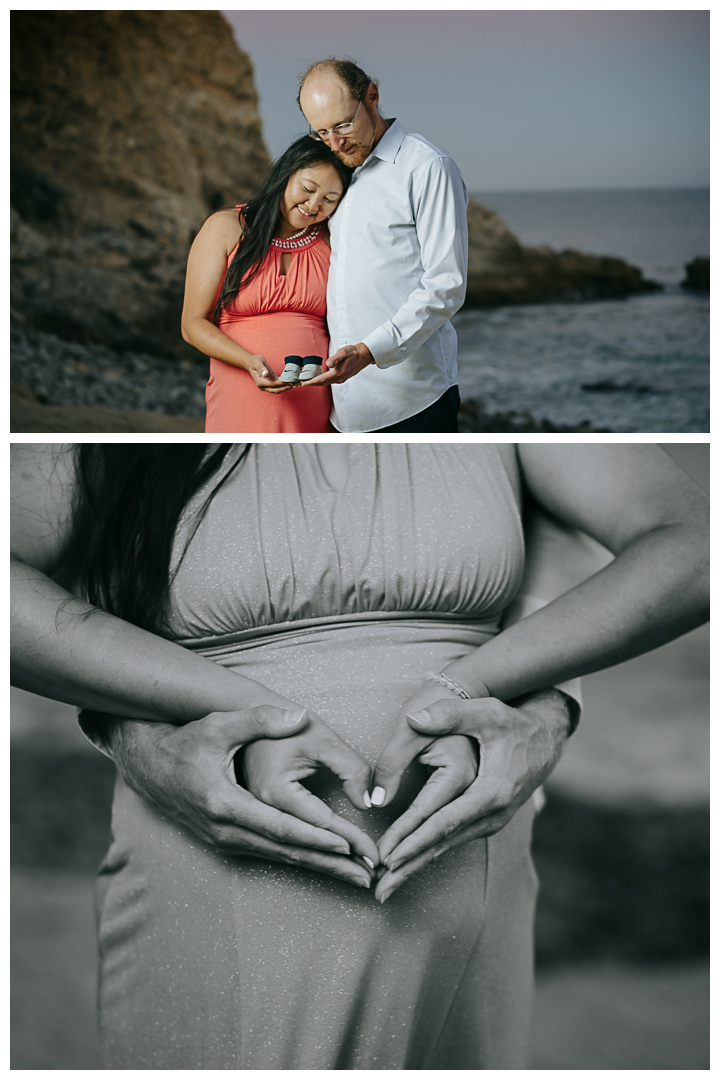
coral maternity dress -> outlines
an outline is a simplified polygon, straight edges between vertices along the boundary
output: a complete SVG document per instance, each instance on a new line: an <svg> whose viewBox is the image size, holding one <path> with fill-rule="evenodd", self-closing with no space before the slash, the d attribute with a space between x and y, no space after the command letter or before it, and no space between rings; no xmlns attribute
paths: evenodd
<svg viewBox="0 0 720 1080"><path fill-rule="evenodd" d="M319 355L326 361L328 354L328 337L326 325L326 290L330 252L322 237L324 227L323 223L311 227L304 236L294 241L274 239L254 279L239 291L231 308L223 313L218 325L223 332L250 352L264 356L278 376L283 372L285 355ZM330 387L298 387L281 394L271 394L260 391L247 371L211 357L209 379L206 389L206 433L327 432L332 399ZM292 256L287 275L281 274L281 257L286 252ZM237 246L228 258L228 267L237 253Z"/></svg>
<svg viewBox="0 0 720 1080"><path fill-rule="evenodd" d="M525 1069L532 993L532 926L536 881L529 854L533 806L528 802L499 834L458 846L408 881L383 906L366 890L302 868L220 853L179 827L118 780L113 811L113 840L99 879L100 1014L107 1069ZM524 556L515 450L510 446L443 444L350 444L346 487L338 492L325 481L314 444L255 444L216 494L181 560L171 591L171 635L182 645L314 709L365 759L374 764L402 704L427 676L490 639L521 580ZM362 813L351 806L333 777L324 790L332 807L378 838L425 780L422 771L389 808ZM206 492L200 492L187 509L177 531L174 560L178 559Z"/></svg>

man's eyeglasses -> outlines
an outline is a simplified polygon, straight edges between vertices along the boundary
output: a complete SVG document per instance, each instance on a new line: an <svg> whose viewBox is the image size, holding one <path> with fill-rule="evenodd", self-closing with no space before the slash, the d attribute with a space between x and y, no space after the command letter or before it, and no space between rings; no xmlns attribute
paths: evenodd
<svg viewBox="0 0 720 1080"><path fill-rule="evenodd" d="M353 128L359 112L362 102L359 102L358 108L352 121L341 123L330 129L326 129L316 130L310 126L308 135L317 141L325 141L333 134L339 137L345 137Z"/></svg>

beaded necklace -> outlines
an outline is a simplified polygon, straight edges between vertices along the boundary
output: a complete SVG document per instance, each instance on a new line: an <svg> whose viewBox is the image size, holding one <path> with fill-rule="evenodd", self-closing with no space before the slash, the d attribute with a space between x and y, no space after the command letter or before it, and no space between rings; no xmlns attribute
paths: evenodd
<svg viewBox="0 0 720 1080"><path fill-rule="evenodd" d="M293 250L306 247L317 239L324 225L324 221L307 227L289 238L274 237L271 241L272 246L281 250Z"/></svg>

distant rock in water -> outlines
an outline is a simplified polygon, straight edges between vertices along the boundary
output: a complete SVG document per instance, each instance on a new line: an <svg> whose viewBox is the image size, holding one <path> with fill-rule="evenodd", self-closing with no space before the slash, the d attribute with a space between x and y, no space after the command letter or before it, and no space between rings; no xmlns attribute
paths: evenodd
<svg viewBox="0 0 720 1080"><path fill-rule="evenodd" d="M548 247L524 247L498 216L471 198L468 209L469 241L469 267L466 307L489 307L507 304L524 304L552 300L580 300L617 298L660 289L660 285L644 278L641 271L618 258L588 255L572 250L556 252Z"/></svg>
<svg viewBox="0 0 720 1080"><path fill-rule="evenodd" d="M248 199L270 162L262 137L251 63L235 43L229 26L217 11L36 11L12 12L12 97L13 308L31 324L75 339L103 341L116 347L187 354L179 329L185 262L191 239L207 215L217 208Z"/></svg>
<svg viewBox="0 0 720 1080"><path fill-rule="evenodd" d="M651 392L651 387L647 385L634 383L617 384L613 380L606 379L588 384L585 383L581 384L581 389L586 392L605 393L629 393L642 394Z"/></svg>
<svg viewBox="0 0 720 1080"><path fill-rule="evenodd" d="M710 258L697 257L689 263L685 265L685 270L686 276L682 283L682 287L702 291L709 291L710 287Z"/></svg>

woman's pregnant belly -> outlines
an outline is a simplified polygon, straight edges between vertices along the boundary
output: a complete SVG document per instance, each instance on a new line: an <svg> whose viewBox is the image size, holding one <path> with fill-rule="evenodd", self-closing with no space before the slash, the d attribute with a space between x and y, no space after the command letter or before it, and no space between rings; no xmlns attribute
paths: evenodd
<svg viewBox="0 0 720 1080"><path fill-rule="evenodd" d="M247 371L211 357L209 381L206 390L207 417L206 432L243 432L254 433L277 432L327 432L331 405L331 389L327 386L301 388L277 395L260 392ZM285 355L320 355L324 361L328 354L328 338L324 319L291 311L224 320L220 327L225 334L253 355L263 355L278 377L283 373Z"/></svg>
<svg viewBox="0 0 720 1080"><path fill-rule="evenodd" d="M114 842L104 864L99 891L101 970L101 1020L109 1068L401 1069L426 1067L483 929L487 904L498 891L488 876L491 863L510 884L503 897L517 893L518 867L526 864L530 816L522 812L494 841L496 856L488 859L488 840L471 841L451 851L409 881L382 907L370 891L302 868L216 851L118 782L113 817ZM203 652L316 712L372 766L389 736L401 704L424 682L427 670L436 670L483 643L490 636L470 627L428 620L354 624L289 632ZM401 795L386 810L356 811L336 783L325 782L320 792L336 810L377 838L425 782L424 769L414 772Z"/></svg>

